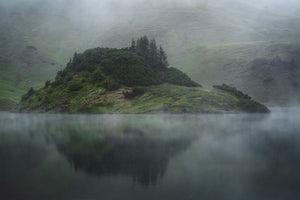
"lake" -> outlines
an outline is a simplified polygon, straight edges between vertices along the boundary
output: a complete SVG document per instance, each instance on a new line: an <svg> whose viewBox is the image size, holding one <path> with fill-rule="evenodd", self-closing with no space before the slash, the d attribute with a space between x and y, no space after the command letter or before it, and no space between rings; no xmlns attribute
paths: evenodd
<svg viewBox="0 0 300 200"><path fill-rule="evenodd" d="M291 108L272 108L272 114L212 114L198 115L194 114L170 115L166 114L132 115L90 115L80 114L76 115L60 114L25 114L0 112L0 199L23 200L27 199L60 200L126 199L201 200L220 199L225 200L300 199L300 107Z"/></svg>

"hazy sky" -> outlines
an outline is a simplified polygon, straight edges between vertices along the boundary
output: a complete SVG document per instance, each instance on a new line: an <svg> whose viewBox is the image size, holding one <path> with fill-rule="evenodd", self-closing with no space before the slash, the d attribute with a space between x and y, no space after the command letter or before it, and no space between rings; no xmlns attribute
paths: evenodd
<svg viewBox="0 0 300 200"><path fill-rule="evenodd" d="M144 5L167 4L171 5L172 4L189 4L197 2L212 4L220 3L221 4L226 3L230 6L233 3L245 3L260 6L269 6L273 7L274 6L295 7L295 5L300 5L300 0L246 0L248 1L242 0L50 0L0 0L0 6L12 6L19 5L24 3L29 4L33 4L49 2L54 5L61 5L66 3L70 6L75 5L81 5L85 8L93 9L94 8L99 8L126 7L139 6Z"/></svg>
<svg viewBox="0 0 300 200"><path fill-rule="evenodd" d="M66 42L70 37L83 38L80 42L86 44L90 41L90 45L83 46L84 48L92 46L95 40L101 38L101 34L112 28L123 27L122 31L123 35L131 28L131 32L139 34L151 34L159 38L161 36L150 33L136 31L136 29L143 29L149 25L153 28L153 32L157 31L156 29L163 27L161 15L158 11L172 11L178 8L184 8L189 12L195 12L195 18L184 17L178 17L181 22L175 21L178 19L165 19L171 29L158 31L166 37L178 37L183 38L186 36L178 36L178 29L186 31L186 27L179 27L191 24L197 19L199 24L206 28L205 24L213 24L207 28L213 27L212 32L219 28L224 31L224 26L228 27L230 37L238 37L252 34L255 29L252 24L260 21L267 12L271 16L277 15L283 17L290 15L292 17L300 15L300 0L0 0L0 10L2 13L21 13L21 17L12 19L17 23L22 24L25 34L41 37L41 41L57 42L56 46L62 42ZM149 22L146 20L154 16L148 16L151 15L157 15L156 19ZM127 33L128 39L135 36L129 33ZM133 22L135 27L129 27ZM213 33L210 32L205 35L209 36ZM146 12L150 9L155 12ZM207 41L207 36L202 39ZM202 18L202 12L206 12ZM70 49L73 49L73 45L70 45ZM169 36L165 33L170 31ZM229 33L219 33L224 35ZM265 23L274 23L268 21ZM190 40L196 39L192 37ZM74 43L74 40L69 40ZM79 40L75 39L76 43ZM101 43L96 44L101 46Z"/></svg>
<svg viewBox="0 0 300 200"><path fill-rule="evenodd" d="M265 9L267 8L277 13L289 14L293 14L298 11L300 12L300 0L0 0L0 6L9 11L13 11L17 7L21 8L25 6L32 6L36 8L43 7L47 7L55 12L56 10L60 10L64 11L63 14L68 14L72 13L72 17L76 19L76 15L83 16L85 15L91 18L94 17L101 17L107 19L114 17L115 13L121 14L125 16L127 15L131 15L138 11L142 11L151 8L161 9L165 8L170 9L173 7L194 7L198 5L207 5L213 7L228 7L240 9L240 6L245 6L260 9Z"/></svg>

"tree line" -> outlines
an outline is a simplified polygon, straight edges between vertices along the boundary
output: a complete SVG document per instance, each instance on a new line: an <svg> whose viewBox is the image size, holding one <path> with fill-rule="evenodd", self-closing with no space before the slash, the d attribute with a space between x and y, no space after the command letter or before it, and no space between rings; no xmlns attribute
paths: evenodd
<svg viewBox="0 0 300 200"><path fill-rule="evenodd" d="M154 38L152 39L150 41L146 35L136 40L132 39L130 49L134 51L139 55L143 57L150 65L151 67L156 68L167 68L168 66L167 56L162 46L157 47L157 46L156 42Z"/></svg>

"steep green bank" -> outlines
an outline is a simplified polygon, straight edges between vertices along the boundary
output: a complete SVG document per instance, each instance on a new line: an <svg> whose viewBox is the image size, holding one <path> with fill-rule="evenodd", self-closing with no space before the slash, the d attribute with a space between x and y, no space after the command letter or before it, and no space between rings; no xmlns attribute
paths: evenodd
<svg viewBox="0 0 300 200"><path fill-rule="evenodd" d="M270 112L266 107L252 100L249 96L242 93L234 88L224 85L211 90L204 89L197 83L193 81L185 74L176 68L168 67L167 59L163 49L156 46L155 40L149 41L147 37L143 37L138 40L133 42L130 48L116 49L102 48L90 49L81 54L75 53L65 69L58 72L54 82L47 81L42 89L37 91L30 89L27 94L23 95L19 108L22 111L53 112L64 112L75 113L79 112L94 113L143 113L160 111L164 111L178 113L186 112L193 113L238 112Z"/></svg>

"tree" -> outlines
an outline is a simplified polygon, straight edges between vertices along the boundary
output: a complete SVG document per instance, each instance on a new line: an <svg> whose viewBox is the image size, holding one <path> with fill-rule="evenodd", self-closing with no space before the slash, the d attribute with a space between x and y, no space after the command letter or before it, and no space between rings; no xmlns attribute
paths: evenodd
<svg viewBox="0 0 300 200"><path fill-rule="evenodd" d="M154 38L149 42L149 40L147 36L140 37L142 38L137 39L136 44L133 39L132 42L130 49L133 49L134 46L135 48L136 53L144 58L149 63L151 67L160 68L167 68L169 64L168 63L166 54L162 47L157 48L156 42Z"/></svg>
<svg viewBox="0 0 300 200"><path fill-rule="evenodd" d="M51 84L50 80L47 80L45 84L44 88L48 88Z"/></svg>
<svg viewBox="0 0 300 200"><path fill-rule="evenodd" d="M159 48L159 62L161 66L162 67L163 67L167 68L169 64L168 63L166 54L161 45Z"/></svg>
<svg viewBox="0 0 300 200"><path fill-rule="evenodd" d="M79 64L81 62L82 58L82 56L76 52L75 51L73 58L72 64Z"/></svg>
<svg viewBox="0 0 300 200"><path fill-rule="evenodd" d="M136 50L139 55L145 57L143 58L147 58L149 53L149 41L147 36L145 36L141 37L141 38L137 40L137 43Z"/></svg>
<svg viewBox="0 0 300 200"><path fill-rule="evenodd" d="M130 49L132 50L136 50L136 43L134 39L132 39L131 45Z"/></svg>
<svg viewBox="0 0 300 200"><path fill-rule="evenodd" d="M25 101L26 100L35 93L35 90L31 87L29 91L25 94L22 96L22 101Z"/></svg>
<svg viewBox="0 0 300 200"><path fill-rule="evenodd" d="M149 61L152 67L155 67L158 63L158 50L157 48L155 39L153 39L150 41L149 48Z"/></svg>

